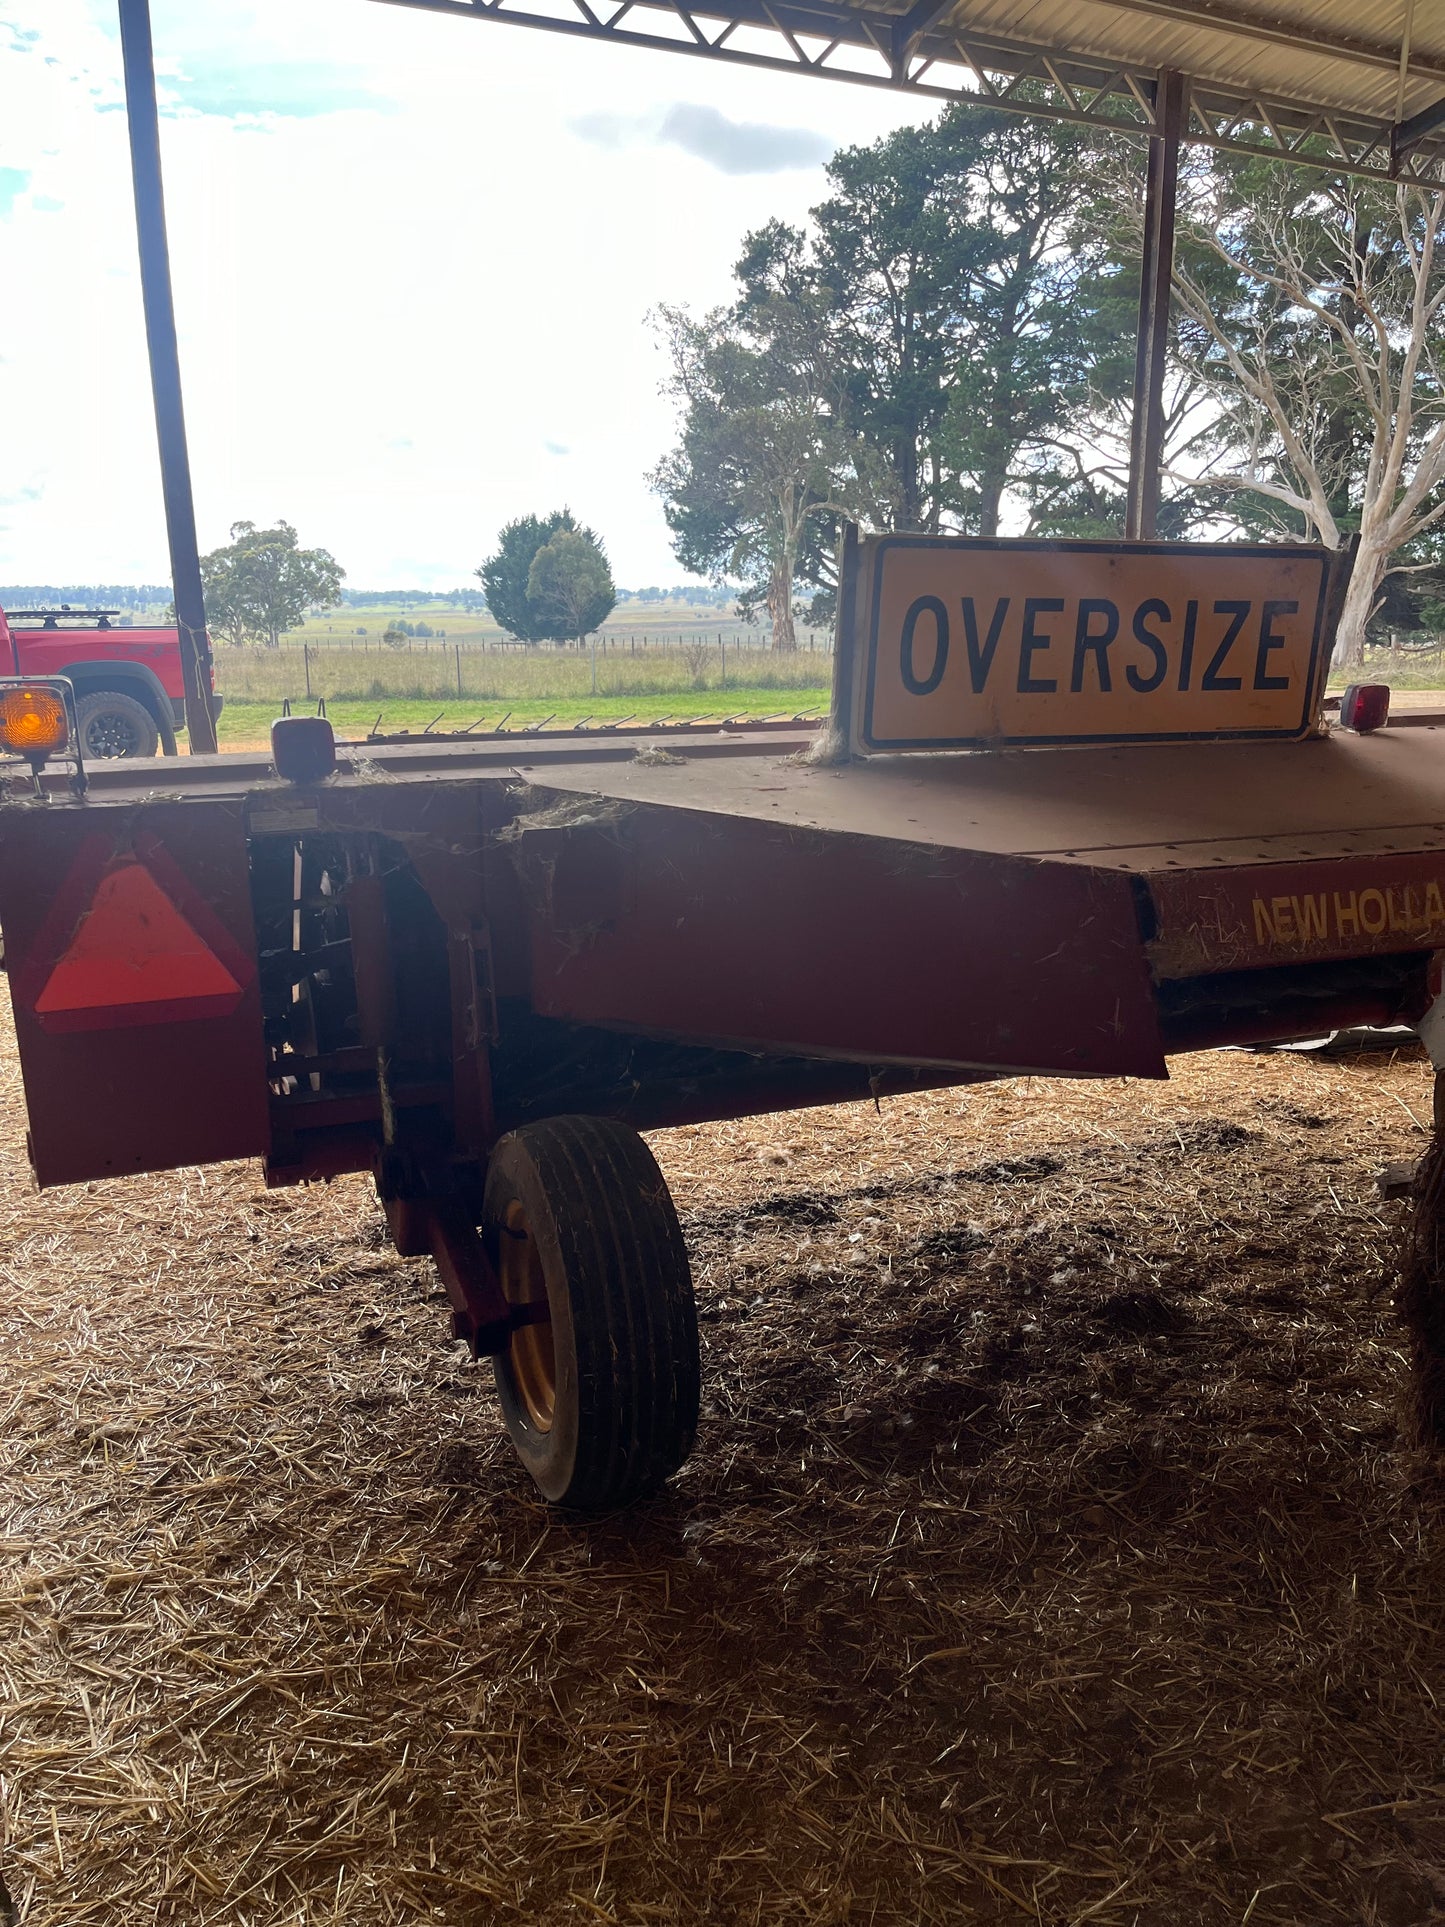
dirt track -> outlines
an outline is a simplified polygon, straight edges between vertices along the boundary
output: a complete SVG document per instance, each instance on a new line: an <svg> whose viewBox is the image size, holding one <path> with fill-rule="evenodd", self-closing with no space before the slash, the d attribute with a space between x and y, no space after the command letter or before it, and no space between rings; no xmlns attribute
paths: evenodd
<svg viewBox="0 0 1445 1927"><path fill-rule="evenodd" d="M1217 1055L1182 1063L1171 1086L1018 1084L658 1136L695 1254L708 1396L699 1453L669 1493L633 1515L584 1528L546 1514L502 1441L489 1379L449 1345L427 1269L392 1256L364 1184L268 1196L247 1167L39 1197L27 1189L9 1033L3 1042L0 1365L0 1923L271 1927L277 1923L995 1923L1404 1927L1445 1919L1445 1596L1440 1475L1399 1449L1395 1416L1403 1369L1384 1260L1395 1217L1370 1182L1383 1158L1415 1154L1430 1095L1423 1062Z"/></svg>

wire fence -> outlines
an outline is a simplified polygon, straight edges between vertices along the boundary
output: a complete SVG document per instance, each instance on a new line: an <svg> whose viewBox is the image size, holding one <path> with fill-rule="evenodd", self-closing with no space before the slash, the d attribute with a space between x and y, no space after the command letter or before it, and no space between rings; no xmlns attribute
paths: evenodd
<svg viewBox="0 0 1445 1927"><path fill-rule="evenodd" d="M389 640L386 631L377 628L332 626L325 628L283 635L278 646L284 650L345 648L363 653L428 654L457 649L515 657L533 651L550 657L559 651L579 653L576 644L546 645L520 643L498 632L490 633L474 628L435 629L428 635L402 636ZM764 632L755 627L718 625L705 628L670 627L665 629L602 629L583 643L580 653L590 655L594 646L602 655L631 654L657 650L676 651L707 644L752 652L769 649ZM798 629L797 653L831 654L832 634L826 629Z"/></svg>
<svg viewBox="0 0 1445 1927"><path fill-rule="evenodd" d="M218 647L215 654L217 688L229 702L324 698L337 701L400 698L517 702L560 700L588 696L638 697L736 689L789 691L826 689L831 675L831 651L817 648L782 652L733 644L724 637L700 635L668 647L650 644L635 651L623 648L572 649L514 645L504 650L417 638L418 647L377 649L307 642L286 648Z"/></svg>

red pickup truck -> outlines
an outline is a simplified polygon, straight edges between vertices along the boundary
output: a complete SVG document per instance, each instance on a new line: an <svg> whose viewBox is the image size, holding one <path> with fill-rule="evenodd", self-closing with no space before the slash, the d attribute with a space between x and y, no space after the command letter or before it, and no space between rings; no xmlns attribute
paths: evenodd
<svg viewBox="0 0 1445 1927"><path fill-rule="evenodd" d="M69 678L75 691L82 752L86 759L176 755L176 731L185 727L182 671L177 631L172 627L118 627L117 611L62 608L0 612L0 675L61 676Z"/></svg>

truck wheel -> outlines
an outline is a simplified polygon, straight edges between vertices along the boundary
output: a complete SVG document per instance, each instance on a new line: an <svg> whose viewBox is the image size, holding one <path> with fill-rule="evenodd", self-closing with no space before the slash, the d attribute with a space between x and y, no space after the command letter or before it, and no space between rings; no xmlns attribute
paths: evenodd
<svg viewBox="0 0 1445 1927"><path fill-rule="evenodd" d="M117 691L100 691L81 698L76 705L82 755L88 759L151 757L156 754L159 741L158 727L149 710L137 699Z"/></svg>
<svg viewBox="0 0 1445 1927"><path fill-rule="evenodd" d="M494 1360L498 1392L512 1442L543 1495L559 1505L591 1511L623 1505L657 1487L683 1463L695 1440L700 1373L697 1322L688 1257L667 1185L649 1149L634 1131L612 1120L565 1115L531 1124L502 1139L492 1155L485 1187L483 1234L506 1298L534 1315L514 1330L507 1350Z"/></svg>

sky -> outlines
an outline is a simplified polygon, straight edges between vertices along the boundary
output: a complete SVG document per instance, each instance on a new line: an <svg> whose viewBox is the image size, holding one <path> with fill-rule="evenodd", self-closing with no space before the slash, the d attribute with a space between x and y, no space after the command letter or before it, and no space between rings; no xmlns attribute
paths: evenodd
<svg viewBox="0 0 1445 1927"><path fill-rule="evenodd" d="M329 548L356 587L446 589L470 582L505 520L566 505L604 537L620 585L682 581L647 473L671 445L676 416L649 313L664 301L701 311L727 298L741 237L773 215L800 222L823 194L830 153L926 116L925 104L885 92L349 0L152 0L173 274L200 546L223 544L233 521L292 522L305 545ZM0 580L19 583L162 582L169 577L145 354L114 0L0 0Z"/></svg>

